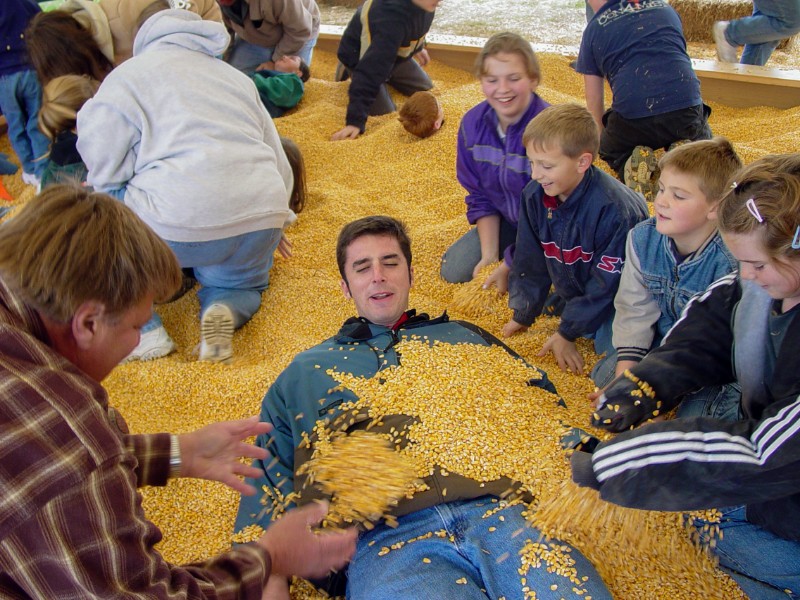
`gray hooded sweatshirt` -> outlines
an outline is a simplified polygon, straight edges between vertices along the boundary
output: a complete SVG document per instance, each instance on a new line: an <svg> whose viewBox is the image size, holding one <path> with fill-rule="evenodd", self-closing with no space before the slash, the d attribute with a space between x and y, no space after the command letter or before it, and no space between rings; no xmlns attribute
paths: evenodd
<svg viewBox="0 0 800 600"><path fill-rule="evenodd" d="M292 215L287 202L293 185L291 169L280 142L279 135L250 78L217 58L227 46L229 37L222 24L204 20L189 11L176 9L159 12L145 22L134 40L134 56L110 72L95 97L87 102L77 115L78 149L88 169L88 183L101 191L124 190L124 202L165 240L181 242L198 242L222 239L265 229L282 228Z"/></svg>

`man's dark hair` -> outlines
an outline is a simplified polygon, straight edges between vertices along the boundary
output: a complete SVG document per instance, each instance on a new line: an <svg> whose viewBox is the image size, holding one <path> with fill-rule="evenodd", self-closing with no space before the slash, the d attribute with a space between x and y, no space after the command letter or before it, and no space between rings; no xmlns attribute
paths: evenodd
<svg viewBox="0 0 800 600"><path fill-rule="evenodd" d="M336 247L336 254L339 271L343 280L347 281L345 274L345 268L347 249L356 239L368 235L385 235L396 238L410 269L412 261L411 245L405 224L393 217L378 215L365 217L349 223L343 227L338 236Z"/></svg>

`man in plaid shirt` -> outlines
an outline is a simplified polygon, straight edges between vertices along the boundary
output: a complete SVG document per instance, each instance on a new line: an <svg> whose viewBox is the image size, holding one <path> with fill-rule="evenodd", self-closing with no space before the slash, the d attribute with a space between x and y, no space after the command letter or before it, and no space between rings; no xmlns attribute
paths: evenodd
<svg viewBox="0 0 800 600"><path fill-rule="evenodd" d="M247 437L269 431L271 426L253 419L214 424L188 434L128 435L121 417L108 406L108 397L100 383L139 341L139 328L150 318L153 301L169 298L180 283L180 267L168 247L129 209L108 196L67 185L49 187L0 229L0 476L0 598L260 598L269 574L318 577L344 565L355 549L355 532L315 534L308 527L320 521L327 509L322 504L288 512L257 541L199 563L181 566L168 564L153 547L162 538L159 529L145 518L137 486L164 485L170 476L200 477L220 481L243 493L256 493L238 477L255 475L252 468L239 463L239 455L263 459L267 452L243 443Z"/></svg>

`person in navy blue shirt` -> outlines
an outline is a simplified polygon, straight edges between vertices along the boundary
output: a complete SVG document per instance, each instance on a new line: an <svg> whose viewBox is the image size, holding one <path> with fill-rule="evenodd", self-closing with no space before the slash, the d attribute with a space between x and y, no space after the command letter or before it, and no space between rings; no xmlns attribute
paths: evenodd
<svg viewBox="0 0 800 600"><path fill-rule="evenodd" d="M666 148L679 141L709 139L713 136L707 121L711 109L702 103L699 81L693 70L678 14L663 0L587 0L596 13L584 31L576 67L577 72L584 75L587 106L601 130L599 154L624 181L626 161L631 158L627 184L650 200L654 197L658 180L657 165L653 149ZM612 108L604 113L604 80L608 80L612 95Z"/></svg>

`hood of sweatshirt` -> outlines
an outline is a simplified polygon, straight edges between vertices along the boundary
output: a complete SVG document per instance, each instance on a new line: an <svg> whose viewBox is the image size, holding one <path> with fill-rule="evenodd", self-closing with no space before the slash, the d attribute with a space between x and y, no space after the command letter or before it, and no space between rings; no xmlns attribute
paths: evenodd
<svg viewBox="0 0 800 600"><path fill-rule="evenodd" d="M133 51L134 56L155 49L169 49L169 47L176 47L199 52L213 56L221 56L228 46L230 39L229 35L222 24L212 21L204 20L197 14L187 10L179 9L172 9L159 12L150 17L141 27L134 40Z"/></svg>

